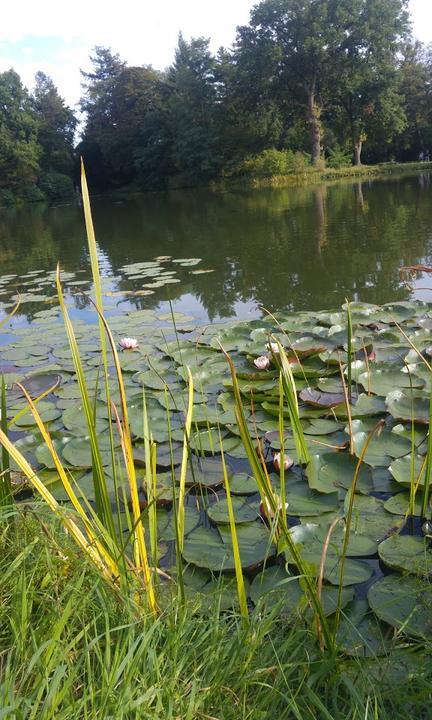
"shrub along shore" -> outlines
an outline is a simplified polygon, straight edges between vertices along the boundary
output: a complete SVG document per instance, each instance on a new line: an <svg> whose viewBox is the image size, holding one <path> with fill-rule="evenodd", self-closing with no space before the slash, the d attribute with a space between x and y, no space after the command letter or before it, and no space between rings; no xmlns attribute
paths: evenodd
<svg viewBox="0 0 432 720"><path fill-rule="evenodd" d="M331 182L341 180L353 180L366 181L371 178L376 179L384 179L389 176L398 176L415 175L432 170L432 162L417 162L395 163L391 162L374 165L344 166L335 168L328 167L318 170L311 166L306 168L302 171L285 174L240 175L232 178L227 178L220 182L213 183L212 187L216 189L283 187L293 187Z"/></svg>

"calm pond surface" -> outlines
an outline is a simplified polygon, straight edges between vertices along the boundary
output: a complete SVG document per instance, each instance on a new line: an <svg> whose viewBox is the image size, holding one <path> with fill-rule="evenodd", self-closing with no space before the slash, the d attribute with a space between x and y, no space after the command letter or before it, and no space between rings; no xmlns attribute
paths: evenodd
<svg viewBox="0 0 432 720"><path fill-rule="evenodd" d="M432 262L432 187L430 174L424 174L411 177L302 188L290 188L220 193L198 190L136 195L121 201L104 198L93 199L94 219L111 309L130 307L166 309L167 298L172 298L176 310L186 312L203 321L232 317L249 318L260 314L260 305L270 310L313 310L335 308L347 298L379 304L412 298L431 299L427 276L414 282L414 293L400 281L399 268L405 264ZM12 275L3 283L1 293L5 315L12 292L27 292L20 309L20 322L30 321L33 314L47 307L44 297L54 295L54 283L46 281L46 272L53 271L59 259L64 272L71 273L68 291L75 295L75 310L85 312L90 273L82 210L75 205L52 208L39 205L16 210L0 210L0 239L1 275ZM142 290L145 279L124 271L124 266L153 260L157 256L203 259L197 266L174 266L176 280L168 285L154 286L151 294L139 297L130 293ZM45 277L44 292L32 279L37 270ZM195 275L197 269L214 271Z"/></svg>

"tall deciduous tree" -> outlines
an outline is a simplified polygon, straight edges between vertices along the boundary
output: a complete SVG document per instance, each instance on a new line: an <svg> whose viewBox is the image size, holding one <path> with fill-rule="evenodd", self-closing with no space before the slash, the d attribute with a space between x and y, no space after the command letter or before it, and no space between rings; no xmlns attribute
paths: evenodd
<svg viewBox="0 0 432 720"><path fill-rule="evenodd" d="M365 135L368 120L380 103L386 106L387 112L382 115L389 119L389 89L394 71L394 58L399 40L407 30L406 0L263 0L252 11L249 25L238 29L237 42L238 66L249 67L250 84L256 83L278 101L286 120L288 107L302 109L309 128L311 156L314 165L319 164L322 149L323 127L323 116L335 99L343 99L348 113L357 160L360 161L361 143ZM398 126L396 107L395 112L395 130Z"/></svg>
<svg viewBox="0 0 432 720"><path fill-rule="evenodd" d="M353 153L354 163L360 166L363 144L371 134L387 147L395 136L405 128L405 116L402 105L403 99L399 91L399 81L397 72L398 52L409 30L407 7L407 0L352 0L353 19L341 52L336 56L333 71L333 111L337 106L343 109Z"/></svg>
<svg viewBox="0 0 432 720"><path fill-rule="evenodd" d="M404 47L402 53L402 60L400 66L400 90L403 97L403 104L407 122L405 130L398 142L400 159L417 160L421 155L426 156L428 151L432 151L432 46L425 48L419 41L409 41Z"/></svg>
<svg viewBox="0 0 432 720"><path fill-rule="evenodd" d="M272 87L273 96L278 98L280 107L292 103L302 109L309 127L311 156L314 165L318 165L321 159L323 130L322 123L322 112L329 94L332 69L339 54L343 52L353 19L352 2L347 0L263 0L252 11L249 25L238 29L237 40L237 52L240 57L245 53L254 58L250 82L264 78L264 84Z"/></svg>

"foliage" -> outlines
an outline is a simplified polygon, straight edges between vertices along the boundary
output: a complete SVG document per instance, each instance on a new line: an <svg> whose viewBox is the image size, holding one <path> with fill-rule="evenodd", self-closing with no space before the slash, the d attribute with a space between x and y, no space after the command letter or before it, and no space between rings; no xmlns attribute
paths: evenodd
<svg viewBox="0 0 432 720"><path fill-rule="evenodd" d="M19 197L26 197L31 191L37 181L41 149L37 141L38 124L32 110L29 96L16 72L10 70L0 74L0 191L7 191Z"/></svg>
<svg viewBox="0 0 432 720"><path fill-rule="evenodd" d="M108 47L96 46L91 57L94 69L83 73L83 95L80 106L84 124L77 148L73 148L77 119L60 96L51 79L39 71L32 96L12 69L0 76L0 198L5 205L16 199L40 199L44 194L56 200L67 195L66 182L50 175L59 172L76 182L78 157L83 155L90 170L90 189L106 191L119 188L150 189L203 185L234 175L262 178L304 173L306 156L317 171L324 169L326 160L331 169L342 169L350 159L354 164L427 159L432 154L432 128L431 52L410 37L407 0L262 0L252 8L249 22L238 28L232 49L222 48L215 55L210 51L209 40L200 36L187 39L180 34L172 65L162 72L147 65L130 66Z"/></svg>
<svg viewBox="0 0 432 720"><path fill-rule="evenodd" d="M255 156L247 157L233 169L232 174L250 176L259 178L280 175L298 174L306 172L309 168L310 164L306 155L302 153L289 150L278 150L270 148Z"/></svg>
<svg viewBox="0 0 432 720"><path fill-rule="evenodd" d="M49 171L51 172L44 173L40 179L39 186L47 199L52 202L58 202L71 201L74 197L75 194L73 182L70 176L56 171Z"/></svg>
<svg viewBox="0 0 432 720"><path fill-rule="evenodd" d="M329 155L326 161L326 165L330 168L336 169L350 166L352 159L352 154L338 146L329 149Z"/></svg>
<svg viewBox="0 0 432 720"><path fill-rule="evenodd" d="M35 86L32 99L33 108L38 122L38 142L42 149L40 160L40 169L45 173L55 172L71 177L73 169L74 157L74 150L73 146L75 129L77 121L72 110L66 106L52 80L42 72L38 72L35 77Z"/></svg>

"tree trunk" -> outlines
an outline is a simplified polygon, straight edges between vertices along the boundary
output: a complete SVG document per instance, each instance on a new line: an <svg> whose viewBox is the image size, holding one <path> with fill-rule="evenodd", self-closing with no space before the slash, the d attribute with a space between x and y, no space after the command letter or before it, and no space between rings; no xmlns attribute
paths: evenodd
<svg viewBox="0 0 432 720"><path fill-rule="evenodd" d="M308 123L310 128L311 140L311 147L312 163L316 168L319 164L321 159L321 147L322 131L320 118L321 110L315 101L315 88L313 87L308 89Z"/></svg>
<svg viewBox="0 0 432 720"><path fill-rule="evenodd" d="M362 141L363 140L359 139L354 142L354 162L355 166L359 166L362 164L361 159L362 145Z"/></svg>

